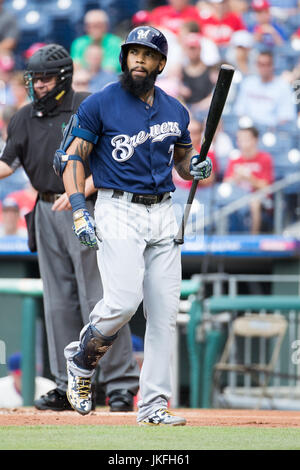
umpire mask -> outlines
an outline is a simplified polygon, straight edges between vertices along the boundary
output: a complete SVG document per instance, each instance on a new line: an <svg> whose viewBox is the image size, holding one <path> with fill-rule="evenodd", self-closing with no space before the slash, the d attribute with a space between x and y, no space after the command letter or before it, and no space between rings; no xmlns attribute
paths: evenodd
<svg viewBox="0 0 300 470"><path fill-rule="evenodd" d="M36 116L42 117L52 112L57 106L59 101L71 88L73 72L73 62L69 54L65 48L57 44L49 44L37 50L28 61L27 68L24 77L25 85L29 96L32 101ZM42 78L45 77L56 77L56 86L44 96L40 98L38 98L34 90L34 80L37 76Z"/></svg>

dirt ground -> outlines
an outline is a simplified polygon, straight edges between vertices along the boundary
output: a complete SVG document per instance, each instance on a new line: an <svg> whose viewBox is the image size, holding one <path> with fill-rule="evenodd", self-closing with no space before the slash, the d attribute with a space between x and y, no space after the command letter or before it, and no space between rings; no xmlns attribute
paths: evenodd
<svg viewBox="0 0 300 470"><path fill-rule="evenodd" d="M285 427L300 427L300 411L283 411L261 410L195 409L175 409L174 413L183 416L187 419L187 426L236 426ZM39 411L33 408L28 407L13 409L0 409L0 426L16 425L26 425L30 426L35 425L136 425L136 412L124 413L110 413L106 407L100 407L86 416L82 416L73 411L58 412L48 411Z"/></svg>

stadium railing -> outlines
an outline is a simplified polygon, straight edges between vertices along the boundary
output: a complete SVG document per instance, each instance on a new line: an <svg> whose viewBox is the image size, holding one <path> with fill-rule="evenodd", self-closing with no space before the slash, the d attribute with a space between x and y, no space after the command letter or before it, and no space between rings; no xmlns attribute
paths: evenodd
<svg viewBox="0 0 300 470"><path fill-rule="evenodd" d="M37 316L41 314L40 309L39 299L41 299L43 294L43 288L41 279L24 279L0 278L0 294L4 294L18 296L22 296L22 320L21 347L22 361L21 359L22 377L22 394L24 406L32 406L34 399L36 368L35 368L36 322Z"/></svg>
<svg viewBox="0 0 300 470"><path fill-rule="evenodd" d="M231 322L240 315L255 313L278 313L284 315L288 322L288 331L283 342L278 363L275 369L276 373L271 383L273 396L282 392L282 387L286 387L286 391L292 391L299 386L300 378L297 361L292 362L293 347L298 339L300 304L300 297L295 295L214 295L206 299L196 298L192 303L189 312L189 321L187 327L187 342L189 358L190 382L190 407L195 408L211 408L214 404L214 367L220 357L226 342ZM246 341L237 353L249 358L254 355L264 361L268 351L262 339L254 350ZM237 387L245 393L251 389L252 383L250 377L246 377L242 383L237 379L237 374L233 372L228 375L228 381L224 384L229 386L231 390L237 389ZM295 402L291 404L286 399L285 406L295 406ZM294 281L299 283L299 277L295 276Z"/></svg>

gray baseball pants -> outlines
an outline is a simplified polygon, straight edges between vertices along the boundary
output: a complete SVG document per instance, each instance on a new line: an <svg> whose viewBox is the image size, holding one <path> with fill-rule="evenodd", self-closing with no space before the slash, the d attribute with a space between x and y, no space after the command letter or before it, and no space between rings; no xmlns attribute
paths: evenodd
<svg viewBox="0 0 300 470"><path fill-rule="evenodd" d="M112 198L113 190L99 190L95 209L95 219L98 232L102 239L99 245L98 258L104 293L103 299L96 304L90 315L90 323L98 329L100 333L107 337L112 336L129 321L136 311L142 299L146 320L146 328L144 346L144 359L140 379L140 389L141 399L138 404L138 421L143 419L157 409L166 407L171 397L171 367L176 318L179 307L181 280L181 257L180 246L173 242L178 229L171 198L160 203L149 206L128 202L126 198L116 199ZM79 350L80 341L74 341L66 347L65 352L70 368L75 375L91 377L93 372L79 368L71 359ZM88 325L80 333L82 337ZM100 362L106 358L105 354Z"/></svg>
<svg viewBox="0 0 300 470"><path fill-rule="evenodd" d="M88 322L90 312L102 296L102 285L97 264L96 250L82 246L72 230L73 221L71 211L51 211L52 204L47 202L39 201L37 205L35 222L40 274L43 281L44 295L44 309L49 355L50 368L58 387L63 390L67 390L67 382L66 361L64 355L64 347L78 336L84 324ZM99 381L104 387L107 396L114 390L125 389L137 393L139 385L139 367L133 355L131 337L129 326L127 325L122 328L114 345L101 361L99 375ZM87 201L89 212L93 214L93 202Z"/></svg>

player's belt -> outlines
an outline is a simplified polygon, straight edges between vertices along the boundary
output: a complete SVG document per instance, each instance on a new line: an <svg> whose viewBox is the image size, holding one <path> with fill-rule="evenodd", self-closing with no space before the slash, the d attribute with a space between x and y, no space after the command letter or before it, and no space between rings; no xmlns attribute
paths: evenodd
<svg viewBox="0 0 300 470"><path fill-rule="evenodd" d="M54 203L62 194L53 193L49 192L40 192L39 195L40 200L44 201L45 202Z"/></svg>
<svg viewBox="0 0 300 470"><path fill-rule="evenodd" d="M150 205L159 203L167 199L170 195L170 193L164 193L156 195L150 194L149 195L145 194L139 194L131 193L119 190L113 190L112 195L113 198L123 198L130 202L135 203L143 204L146 205Z"/></svg>

